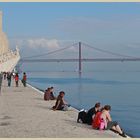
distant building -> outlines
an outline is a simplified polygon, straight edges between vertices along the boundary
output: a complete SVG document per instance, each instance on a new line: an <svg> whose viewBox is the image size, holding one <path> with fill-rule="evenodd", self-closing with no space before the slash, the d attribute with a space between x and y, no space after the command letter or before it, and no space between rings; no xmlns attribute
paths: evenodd
<svg viewBox="0 0 140 140"><path fill-rule="evenodd" d="M9 47L7 46L9 46L8 41L6 34L2 31L2 11L0 11L0 55L5 53L9 51Z"/></svg>
<svg viewBox="0 0 140 140"><path fill-rule="evenodd" d="M2 11L0 11L0 72L12 72L14 68L17 64L20 59L19 49L17 47L15 51L13 51L9 49L9 45L7 37L5 33L3 32L2 27L3 22L2 21Z"/></svg>

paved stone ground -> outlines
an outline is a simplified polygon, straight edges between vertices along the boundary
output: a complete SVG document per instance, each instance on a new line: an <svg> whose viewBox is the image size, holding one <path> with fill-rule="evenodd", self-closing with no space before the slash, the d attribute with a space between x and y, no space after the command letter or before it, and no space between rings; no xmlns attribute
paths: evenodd
<svg viewBox="0 0 140 140"><path fill-rule="evenodd" d="M108 137L114 138L121 137L116 134L110 131L102 131L94 130L89 126L84 124L80 124L76 122L78 112L74 109L73 108L69 111L54 111L50 109L54 104L56 102L52 101L44 101L43 98L43 94L40 94L39 91L35 90L30 86L24 88L20 82L19 87L15 87L15 85L14 81L12 81L12 85L11 87L7 87L7 81L3 80L2 87L2 89L0 97L0 137L3 138L14 138L18 137L23 138L84 138L82 137L89 138L110 138Z"/></svg>

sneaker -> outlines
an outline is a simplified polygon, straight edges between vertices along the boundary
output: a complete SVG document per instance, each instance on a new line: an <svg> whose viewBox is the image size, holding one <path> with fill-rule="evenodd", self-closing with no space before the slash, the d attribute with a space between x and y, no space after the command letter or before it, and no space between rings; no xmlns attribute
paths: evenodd
<svg viewBox="0 0 140 140"><path fill-rule="evenodd" d="M127 137L124 132L122 134L118 134L123 137Z"/></svg>

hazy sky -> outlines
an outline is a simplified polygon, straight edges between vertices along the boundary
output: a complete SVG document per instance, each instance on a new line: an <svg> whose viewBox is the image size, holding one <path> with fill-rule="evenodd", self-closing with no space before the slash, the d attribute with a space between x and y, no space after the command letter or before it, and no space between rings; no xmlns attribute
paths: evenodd
<svg viewBox="0 0 140 140"><path fill-rule="evenodd" d="M39 3L4 3L0 2L0 8L3 12L3 29L9 37L10 43L11 48L14 48L16 44L20 47L22 55L27 56L44 52L47 52L61 48L65 46L74 42L82 41L87 43L98 48L109 50L115 52L135 56L140 56L140 3L85 3L48 3ZM86 55L90 55L92 58L92 54L89 49L84 51ZM77 53L74 48L69 51L75 53ZM68 51L62 54L67 56Z"/></svg>

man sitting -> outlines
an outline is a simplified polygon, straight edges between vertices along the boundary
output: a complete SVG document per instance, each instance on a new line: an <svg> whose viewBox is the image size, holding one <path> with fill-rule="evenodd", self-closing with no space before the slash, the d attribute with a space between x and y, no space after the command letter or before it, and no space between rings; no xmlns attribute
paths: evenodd
<svg viewBox="0 0 140 140"><path fill-rule="evenodd" d="M68 110L69 105L68 105L64 99L65 93L64 91L61 91L58 96L56 102L54 107L53 105L52 109L55 111L56 110L61 110L65 111Z"/></svg>

